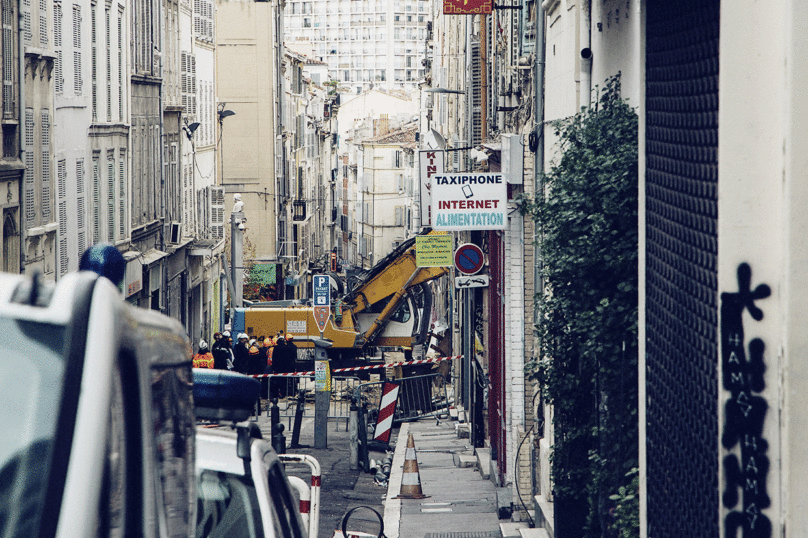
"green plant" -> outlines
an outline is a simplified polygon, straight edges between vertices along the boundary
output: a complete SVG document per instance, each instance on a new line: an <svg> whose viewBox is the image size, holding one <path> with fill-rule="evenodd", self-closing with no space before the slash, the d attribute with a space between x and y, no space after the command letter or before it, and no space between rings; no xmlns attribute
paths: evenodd
<svg viewBox="0 0 808 538"><path fill-rule="evenodd" d="M625 475L629 480L628 486L620 486L617 493L610 496L609 499L615 502L614 513L614 527L617 531L617 538L639 538L639 469L635 467Z"/></svg>
<svg viewBox="0 0 808 538"><path fill-rule="evenodd" d="M557 536L615 537L617 532L610 515L614 508L612 496L623 484L625 473L637 465L637 184L637 114L620 96L619 74L607 80L595 103L572 117L552 124L558 141L558 157L543 178L543 189L532 199L523 200L522 208L536 220L541 252L543 291L538 295L540 356L531 367L540 383L545 400L554 406L555 443L551 459L554 492L574 527Z"/></svg>

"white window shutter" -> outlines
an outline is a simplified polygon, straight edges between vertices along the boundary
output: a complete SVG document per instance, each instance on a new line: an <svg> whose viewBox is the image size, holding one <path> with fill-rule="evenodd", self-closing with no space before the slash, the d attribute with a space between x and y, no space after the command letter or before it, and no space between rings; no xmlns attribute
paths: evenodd
<svg viewBox="0 0 808 538"><path fill-rule="evenodd" d="M25 168L24 192L25 224L26 228L30 228L34 226L36 217L35 187L34 134L34 112L33 108L26 108L25 113Z"/></svg>
<svg viewBox="0 0 808 538"><path fill-rule="evenodd" d="M40 48L47 48L49 40L48 21L47 14L48 8L48 4L47 0L39 0L39 32Z"/></svg>
<svg viewBox="0 0 808 538"><path fill-rule="evenodd" d="M118 180L119 187L118 191L118 214L119 238L122 239L126 237L126 207L126 186L125 161L124 154L122 153L118 163L119 167Z"/></svg>
<svg viewBox="0 0 808 538"><path fill-rule="evenodd" d="M59 276L63 276L67 273L69 256L67 240L68 230L68 215L66 189L67 173L65 160L62 159L57 162L57 196L58 218L58 239Z"/></svg>
<svg viewBox="0 0 808 538"><path fill-rule="evenodd" d="M224 188L219 186L212 186L210 189L210 196L211 220L210 225L213 239L220 240L224 238L224 227L225 201Z"/></svg>
<svg viewBox="0 0 808 538"><path fill-rule="evenodd" d="M50 161L51 157L50 150L50 109L41 109L41 160L41 205L42 223L49 223L53 220L51 198L51 174Z"/></svg>
<svg viewBox="0 0 808 538"><path fill-rule="evenodd" d="M86 248L87 207L86 202L85 179L85 164L83 159L76 160L76 189L77 211L77 230L79 235L78 254L81 255Z"/></svg>
<svg viewBox="0 0 808 538"><path fill-rule="evenodd" d="M97 243L101 241L100 206L101 201L100 184L100 164L98 156L94 156L92 164L93 168L93 190L92 194L93 200L93 242Z"/></svg>
<svg viewBox="0 0 808 538"><path fill-rule="evenodd" d="M108 170L107 183L107 239L112 243L115 239L115 195L115 164L114 155L110 152L107 159Z"/></svg>
<svg viewBox="0 0 808 538"><path fill-rule="evenodd" d="M23 44L31 47L33 38L32 27L32 23L31 0L23 0L22 6Z"/></svg>

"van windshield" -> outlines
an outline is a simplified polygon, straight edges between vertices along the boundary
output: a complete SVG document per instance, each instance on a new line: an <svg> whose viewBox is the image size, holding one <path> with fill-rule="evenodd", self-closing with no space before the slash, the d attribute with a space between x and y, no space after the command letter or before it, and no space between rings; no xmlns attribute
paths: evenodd
<svg viewBox="0 0 808 538"><path fill-rule="evenodd" d="M251 480L224 472L202 471L197 480L197 529L196 538L263 538L264 536L255 488Z"/></svg>
<svg viewBox="0 0 808 538"><path fill-rule="evenodd" d="M65 360L63 355L66 327L34 322L0 318L0 334L4 334L0 346L0 500L0 536L27 536L35 534L40 520L49 477L53 442L58 422L65 375Z"/></svg>

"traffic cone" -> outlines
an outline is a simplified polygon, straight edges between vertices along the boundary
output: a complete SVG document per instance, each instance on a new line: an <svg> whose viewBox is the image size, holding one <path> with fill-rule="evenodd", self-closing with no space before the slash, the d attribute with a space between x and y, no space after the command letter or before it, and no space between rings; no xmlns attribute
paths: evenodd
<svg viewBox="0 0 808 538"><path fill-rule="evenodd" d="M400 490L400 494L395 498L406 499L420 499L428 497L422 493L420 478L413 436L410 432L408 438Z"/></svg>

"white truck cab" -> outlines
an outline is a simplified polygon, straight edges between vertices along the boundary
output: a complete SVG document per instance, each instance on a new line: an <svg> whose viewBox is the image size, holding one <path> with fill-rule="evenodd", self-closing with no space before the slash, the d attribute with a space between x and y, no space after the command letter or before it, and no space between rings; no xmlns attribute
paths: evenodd
<svg viewBox="0 0 808 538"><path fill-rule="evenodd" d="M191 386L191 348L183 327L176 321L156 312L127 305L113 282L89 270L65 275L55 284L42 283L37 277L0 274L0 423L0 537L85 538L124 536L151 538L186 538L195 532L196 495L194 465L194 414Z"/></svg>
<svg viewBox="0 0 808 538"><path fill-rule="evenodd" d="M307 534L298 506L282 463L269 442L263 439L257 425L248 421L253 406L259 394L260 384L257 380L235 373L219 370L194 369L194 397L198 419L229 423L229 429L198 426L196 435L197 509L197 538L306 538Z"/></svg>

